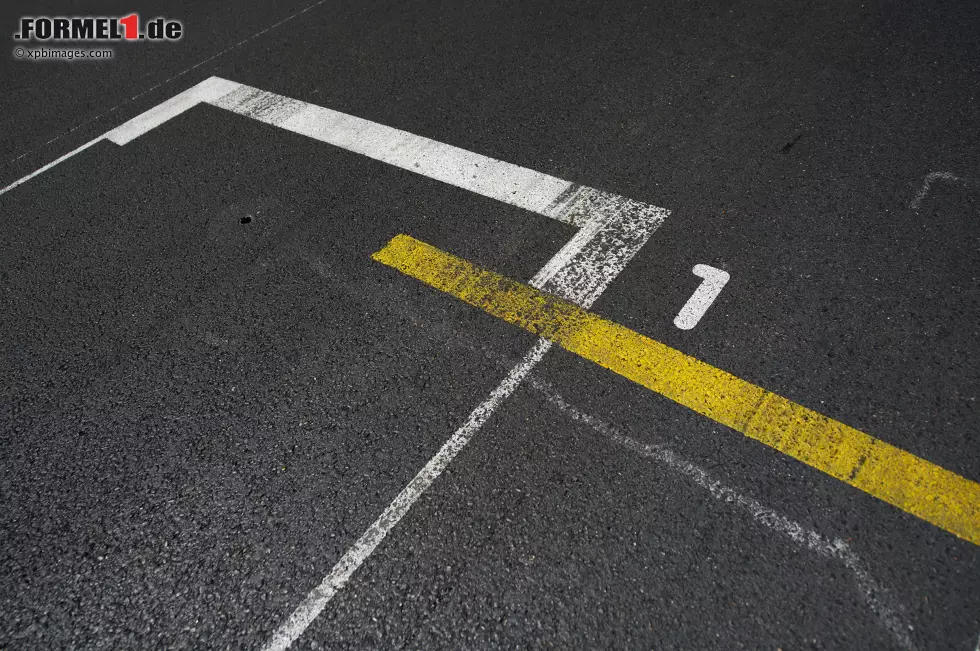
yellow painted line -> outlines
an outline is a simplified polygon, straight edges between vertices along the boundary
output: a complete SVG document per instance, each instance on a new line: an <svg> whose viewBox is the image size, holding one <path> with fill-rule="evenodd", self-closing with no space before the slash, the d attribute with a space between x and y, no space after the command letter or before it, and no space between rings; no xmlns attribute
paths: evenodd
<svg viewBox="0 0 980 651"><path fill-rule="evenodd" d="M980 485L941 467L651 339L591 313L571 303L472 264L408 236L398 235L372 258L534 334L544 337L575 353L672 400L962 538L980 546Z"/></svg>

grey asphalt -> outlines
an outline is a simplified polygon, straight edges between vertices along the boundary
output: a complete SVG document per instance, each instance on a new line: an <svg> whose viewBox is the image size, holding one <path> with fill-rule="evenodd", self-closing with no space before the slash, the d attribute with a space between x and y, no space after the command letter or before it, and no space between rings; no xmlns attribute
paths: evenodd
<svg viewBox="0 0 980 651"><path fill-rule="evenodd" d="M299 1L262 5L14 3L2 8L1 28L13 35L20 15L157 13L184 21L186 36L180 43L118 45L114 62L64 64L0 58L0 187L213 74L670 209L673 213L594 307L595 312L968 477L980 481L980 28L976 2L690 3L346 3L329 0L185 73L178 74L310 5ZM0 198L0 648L258 648L534 342L531 336L369 260L392 235L406 233L508 276L528 280L573 234L566 225L208 106L198 106L121 148L103 141ZM561 648L976 649L980 635L980 554L977 547L561 350L554 350L463 451L296 643L296 648ZM671 321L700 281L690 271L699 262L728 270L732 279L695 330L679 331ZM963 180L939 180L913 209L927 175L940 170ZM821 553L811 534L845 547L837 556Z"/></svg>

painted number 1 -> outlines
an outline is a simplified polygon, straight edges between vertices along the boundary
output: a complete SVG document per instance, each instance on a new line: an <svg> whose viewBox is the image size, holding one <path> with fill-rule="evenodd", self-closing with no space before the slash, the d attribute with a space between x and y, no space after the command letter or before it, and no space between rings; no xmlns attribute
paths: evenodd
<svg viewBox="0 0 980 651"><path fill-rule="evenodd" d="M728 272L703 264L694 265L693 273L704 280L702 282L680 311L674 320L675 327L686 330L694 328L717 297L730 278Z"/></svg>

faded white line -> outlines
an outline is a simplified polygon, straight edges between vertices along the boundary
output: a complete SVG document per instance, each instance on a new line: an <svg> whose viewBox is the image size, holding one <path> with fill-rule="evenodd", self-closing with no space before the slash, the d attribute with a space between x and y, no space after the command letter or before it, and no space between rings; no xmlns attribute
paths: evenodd
<svg viewBox="0 0 980 651"><path fill-rule="evenodd" d="M551 341L540 339L535 345L483 402L473 410L464 424L458 429L345 554L318 586L311 591L290 616L276 631L264 647L265 651L284 651L296 640L376 548L385 537L487 421L502 402L511 395L521 382L551 347Z"/></svg>
<svg viewBox="0 0 980 651"><path fill-rule="evenodd" d="M118 145L123 145L170 119L203 101L214 100L235 89L239 85L216 77L211 77L137 116L116 128L90 141L0 190L0 195L24 183L90 147L100 141L107 140Z"/></svg>
<svg viewBox="0 0 980 651"><path fill-rule="evenodd" d="M749 513L754 520L797 544L825 557L841 563L852 573L859 593L883 627L903 649L913 649L914 645L908 633L911 628L902 616L902 610L891 595L868 572L860 558L845 541L838 538L831 540L776 512L748 496L743 495L713 478L702 468L682 458L667 446L645 444L624 434L607 422L578 409L566 401L550 384L532 374L528 382L531 387L543 395L548 401L575 421L588 425L597 432L626 448L642 456L660 462L688 478L719 501L733 505Z"/></svg>
<svg viewBox="0 0 980 651"><path fill-rule="evenodd" d="M928 173L924 179L923 185L911 203L910 208L917 211L922 202L928 194L933 183L938 180L943 180L949 182L958 182L970 188L974 183L948 172L937 172Z"/></svg>
<svg viewBox="0 0 980 651"><path fill-rule="evenodd" d="M586 225L541 270L531 282L536 286L587 307L608 286L633 255L661 224L669 211L605 193L604 199L590 204ZM268 651L282 651L299 637L424 492L549 350L551 343L542 338L491 394L470 415L466 421L347 552L317 587L312 590L287 620L278 628L264 648ZM556 218L571 210L587 210L574 201L561 201ZM617 251L617 245L625 248Z"/></svg>
<svg viewBox="0 0 980 651"><path fill-rule="evenodd" d="M105 136L101 136L86 143L57 159L51 162L37 170L1 189L0 194L1 195L52 168L60 163L103 140Z"/></svg>
<svg viewBox="0 0 980 651"><path fill-rule="evenodd" d="M667 210L590 188L372 122L242 85L213 104L222 108L481 194L582 228L535 276L530 284L588 308L669 215ZM454 458L548 351L550 344L541 339L435 455L284 622L265 646L268 651L285 649L296 640Z"/></svg>
<svg viewBox="0 0 980 651"><path fill-rule="evenodd" d="M216 77L212 77L107 133L104 137L121 146L197 104L203 102L337 146L452 185L579 227L578 233L549 261L531 281L534 286L589 308L669 215L668 210L574 183L390 127ZM521 361L474 411L453 435L269 639L266 649L284 649L297 639L437 477L550 349L552 343L540 339Z"/></svg>
<svg viewBox="0 0 980 651"><path fill-rule="evenodd" d="M585 224L566 246L532 279L531 285L548 292L569 299L586 308L590 307L608 285L625 267L670 213L665 209L581 185L572 197L554 211L555 218L572 224L581 222Z"/></svg>
<svg viewBox="0 0 980 651"><path fill-rule="evenodd" d="M687 330L694 328L720 293L731 277L726 271L703 264L694 265L693 274L704 279L682 308L674 320L674 325L680 329Z"/></svg>
<svg viewBox="0 0 980 651"><path fill-rule="evenodd" d="M90 119L78 124L67 131L50 139L41 145L23 152L8 163L13 163L30 153L50 144L86 125L90 124L113 112L148 93L161 87L209 62L274 29L306 12L323 4L327 0L320 0L264 29L249 36L235 44L183 70L97 115Z"/></svg>

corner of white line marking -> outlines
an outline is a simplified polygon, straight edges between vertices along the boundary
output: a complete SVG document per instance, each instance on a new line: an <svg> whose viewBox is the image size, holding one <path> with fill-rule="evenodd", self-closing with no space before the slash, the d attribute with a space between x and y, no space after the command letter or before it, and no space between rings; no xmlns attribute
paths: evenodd
<svg viewBox="0 0 980 651"><path fill-rule="evenodd" d="M669 213L666 209L582 185L574 191L571 198L556 204L555 218L573 224L580 224L580 230L569 242L531 281L532 286L572 301L587 309L594 303L665 220Z"/></svg>
<svg viewBox="0 0 980 651"><path fill-rule="evenodd" d="M730 275L727 271L704 264L696 264L693 268L693 274L714 284L725 285L730 279Z"/></svg>
<svg viewBox="0 0 980 651"><path fill-rule="evenodd" d="M212 102L217 100L240 87L240 83L232 81L216 76L210 76L191 89L197 93L199 101L204 102Z"/></svg>
<svg viewBox="0 0 980 651"><path fill-rule="evenodd" d="M122 146L201 102L213 102L239 87L238 83L212 76L192 87L135 117L105 134L105 139Z"/></svg>

